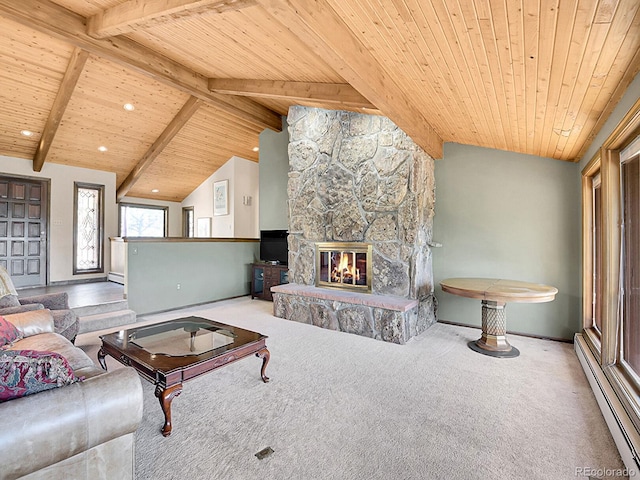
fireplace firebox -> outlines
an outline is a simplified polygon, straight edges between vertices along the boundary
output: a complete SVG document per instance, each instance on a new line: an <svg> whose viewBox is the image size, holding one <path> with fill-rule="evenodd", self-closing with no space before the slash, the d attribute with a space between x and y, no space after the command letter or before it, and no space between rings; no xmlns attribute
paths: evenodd
<svg viewBox="0 0 640 480"><path fill-rule="evenodd" d="M372 265L372 244L352 242L325 242L316 244L316 286L336 288L347 290L353 290L367 293L371 293Z"/></svg>

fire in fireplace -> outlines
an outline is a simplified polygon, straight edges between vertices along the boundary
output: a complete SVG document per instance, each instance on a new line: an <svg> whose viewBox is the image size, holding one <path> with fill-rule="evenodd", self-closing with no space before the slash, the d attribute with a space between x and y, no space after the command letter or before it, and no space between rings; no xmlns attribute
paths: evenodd
<svg viewBox="0 0 640 480"><path fill-rule="evenodd" d="M367 292L371 292L371 269L372 245L364 243L350 243L328 242L316 244L316 286L322 286Z"/></svg>

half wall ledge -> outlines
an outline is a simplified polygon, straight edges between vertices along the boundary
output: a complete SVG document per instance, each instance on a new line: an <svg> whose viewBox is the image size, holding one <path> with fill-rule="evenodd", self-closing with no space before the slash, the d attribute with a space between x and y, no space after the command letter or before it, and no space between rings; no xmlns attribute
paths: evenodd
<svg viewBox="0 0 640 480"><path fill-rule="evenodd" d="M424 330L418 323L419 302L414 299L337 290L291 283L272 287L274 306L274 316L320 327L355 334L398 344L403 344L413 336Z"/></svg>

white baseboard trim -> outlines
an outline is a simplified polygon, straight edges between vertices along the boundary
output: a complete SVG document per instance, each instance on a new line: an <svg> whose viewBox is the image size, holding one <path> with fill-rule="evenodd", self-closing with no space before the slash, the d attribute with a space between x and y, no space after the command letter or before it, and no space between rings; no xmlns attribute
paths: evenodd
<svg viewBox="0 0 640 480"><path fill-rule="evenodd" d="M635 427L601 369L582 334L576 334L574 340L574 348L605 420L627 470L633 471L637 476L640 472L640 464L636 453L640 447L640 434Z"/></svg>
<svg viewBox="0 0 640 480"><path fill-rule="evenodd" d="M108 280L117 283L124 285L125 283L124 279L124 275L119 273L109 272L108 275Z"/></svg>

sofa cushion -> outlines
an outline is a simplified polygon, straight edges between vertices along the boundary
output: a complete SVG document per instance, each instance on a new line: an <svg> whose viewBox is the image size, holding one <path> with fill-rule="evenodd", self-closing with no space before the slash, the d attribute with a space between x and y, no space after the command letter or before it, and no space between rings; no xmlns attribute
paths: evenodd
<svg viewBox="0 0 640 480"><path fill-rule="evenodd" d="M11 350L34 350L55 352L63 356L68 362L74 371L88 367L95 367L96 363L80 348L75 346L67 339L60 334L52 333L45 333L38 335L27 337L14 343L13 347L10 347Z"/></svg>
<svg viewBox="0 0 640 480"><path fill-rule="evenodd" d="M13 344L13 342L22 338L21 334L14 324L8 321L0 315L0 349Z"/></svg>
<svg viewBox="0 0 640 480"><path fill-rule="evenodd" d="M18 299L18 295L16 295L9 294L4 296L0 297L0 308L13 307L19 306L21 305Z"/></svg>
<svg viewBox="0 0 640 480"><path fill-rule="evenodd" d="M80 379L75 376L67 360L61 355L54 352L27 350L8 350L0 352L0 403L5 401L77 382Z"/></svg>
<svg viewBox="0 0 640 480"><path fill-rule="evenodd" d="M0 315L7 315L26 312L36 310L41 310L45 307L41 304L29 304L27 305L21 305L17 306L0 308Z"/></svg>
<svg viewBox="0 0 640 480"><path fill-rule="evenodd" d="M44 333L54 332L54 320L49 310L40 309L38 310L24 312L8 315L3 315L6 320L14 324L25 338Z"/></svg>
<svg viewBox="0 0 640 480"><path fill-rule="evenodd" d="M42 304L46 308L52 310L69 309L68 292L57 292L55 293L51 293L26 297L19 297L19 303L23 305L30 304Z"/></svg>
<svg viewBox="0 0 640 480"><path fill-rule="evenodd" d="M74 340L79 330L79 322L78 317L73 310L50 310L54 321L54 331L64 336L68 339L72 341Z"/></svg>

